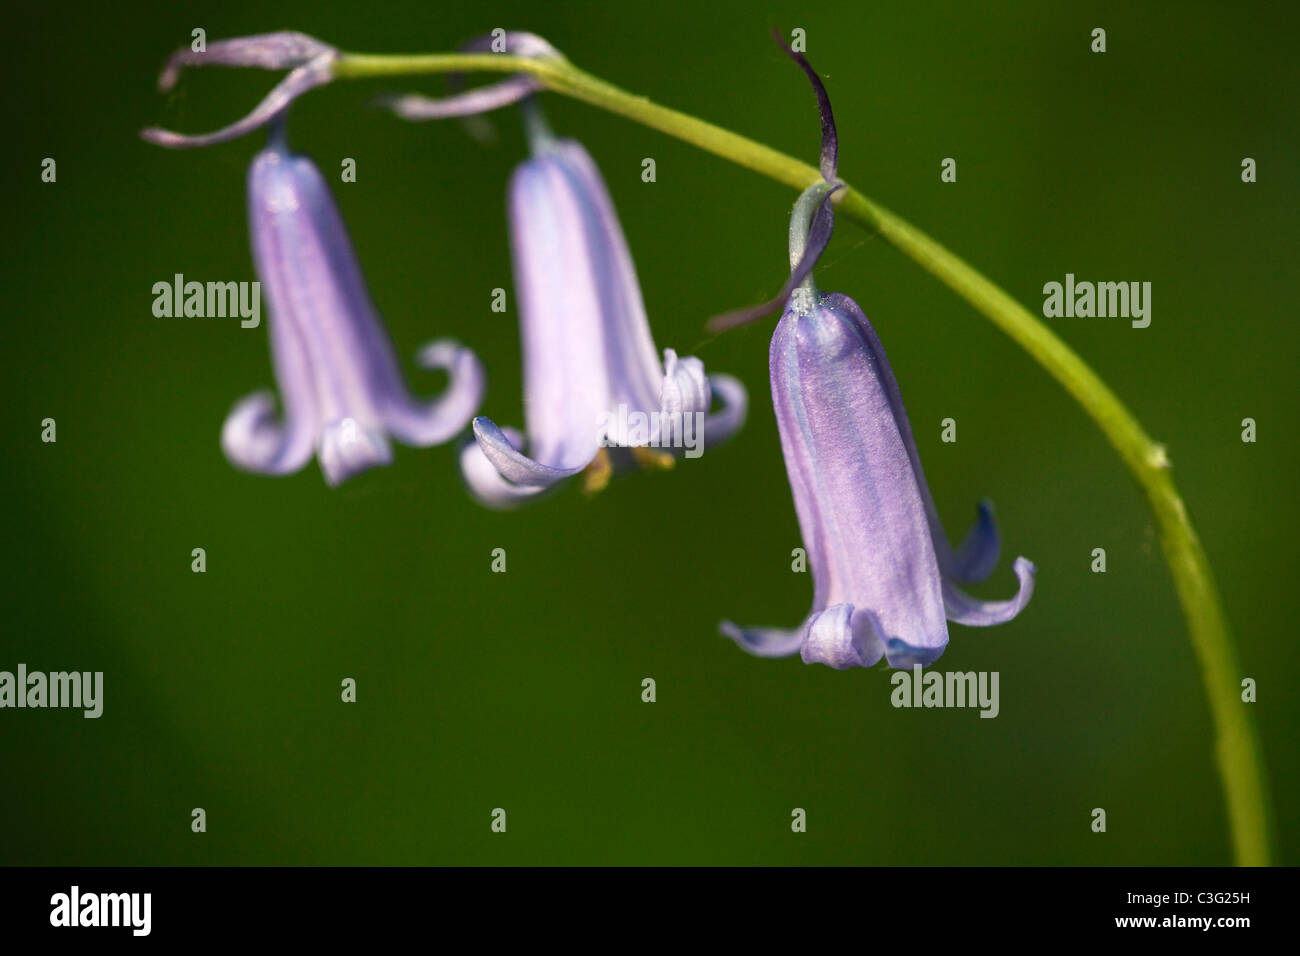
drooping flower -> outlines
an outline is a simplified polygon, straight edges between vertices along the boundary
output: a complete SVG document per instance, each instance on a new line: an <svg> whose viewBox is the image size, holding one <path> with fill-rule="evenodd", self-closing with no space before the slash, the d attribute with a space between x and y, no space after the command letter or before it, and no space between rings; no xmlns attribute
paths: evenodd
<svg viewBox="0 0 1300 956"><path fill-rule="evenodd" d="M536 121L531 126L533 156L516 169L509 186L509 214L524 363L526 442L510 436L485 416L473 421L477 446L462 451L463 473L473 493L487 504L506 505L534 495L588 468L605 447L681 448L695 442L703 449L724 441L743 424L748 397L741 383L727 375L706 376L701 360L666 349L661 362L654 345L632 259L602 178L586 150L574 140L556 139ZM710 415L711 400L716 397L723 407ZM493 468L487 470L475 455L482 455Z"/></svg>
<svg viewBox="0 0 1300 956"><path fill-rule="evenodd" d="M524 75L440 100L411 95L388 101L403 118L422 119L462 116L522 99L532 155L514 171L508 189L508 209L524 365L526 433L499 427L485 416L474 419L475 440L461 449L461 470L470 491L482 504L511 508L586 470L588 487L598 487L615 468L638 464L664 467L678 451L690 458L728 438L744 423L748 395L739 380L720 374L706 376L701 360L665 350L661 361L653 342L632 258L602 177L587 151L575 140L558 138L544 124L533 94L537 84ZM548 43L530 34L506 34L503 51L526 56L559 56ZM465 48L482 50L489 41L484 37Z"/></svg>
<svg viewBox="0 0 1300 956"><path fill-rule="evenodd" d="M323 176L308 157L289 151L278 123L268 146L254 158L247 181L250 227L256 271L269 298L271 350L283 408L282 419L275 420L272 394L262 391L239 401L223 425L222 446L231 463L249 471L274 475L296 472L316 453L327 482L333 486L367 468L392 461L389 435L409 445L426 446L447 442L467 425L481 402L486 377L474 353L447 339L422 347L416 360L422 368L446 370L450 378L444 394L433 402L414 399L406 390L397 360L366 288L355 252Z"/></svg>
<svg viewBox="0 0 1300 956"><path fill-rule="evenodd" d="M792 52L817 89L823 128L822 172L826 181L809 187L797 203L790 223L792 280L775 302L720 319L714 327L725 327L753 319L789 297L769 349L771 386L783 453L814 582L813 609L800 626L790 630L741 628L724 621L721 632L760 657L799 653L806 663L820 662L837 669L873 665L883 657L896 669L929 664L942 655L948 641L947 621L984 627L1012 620L1029 601L1034 584L1035 566L1022 556L1013 563L1020 590L1008 601L978 601L957 586L986 579L997 563L1001 544L990 506L982 503L974 529L956 553L950 547L928 489L899 389L878 337L860 308L845 295L820 293L810 272L833 230L832 195L837 191L835 129L826 93L805 59Z"/></svg>

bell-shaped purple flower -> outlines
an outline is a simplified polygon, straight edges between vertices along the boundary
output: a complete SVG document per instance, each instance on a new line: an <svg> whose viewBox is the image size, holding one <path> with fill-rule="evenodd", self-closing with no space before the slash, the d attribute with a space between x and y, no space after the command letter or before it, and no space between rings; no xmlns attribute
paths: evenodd
<svg viewBox="0 0 1300 956"><path fill-rule="evenodd" d="M249 471L274 475L296 472L316 453L328 484L335 485L368 467L391 462L390 435L409 445L424 446L447 442L467 425L481 402L486 377L474 353L446 339L423 346L417 360L421 368L446 370L450 378L444 394L433 402L414 399L405 388L399 365L368 293L351 243L323 176L309 158L288 150L277 127L268 146L254 158L248 177L248 201L255 268L269 299L271 351L284 412L277 420L270 392L260 392L239 401L223 425L222 446L231 463Z"/></svg>
<svg viewBox="0 0 1300 956"><path fill-rule="evenodd" d="M845 295L794 296L773 337L770 354L772 392L783 453L814 581L813 609L801 626L792 630L742 629L724 622L722 632L758 656L782 656L799 651L805 663L821 662L837 669L875 664L883 655L894 668L929 664L941 655L948 641L947 621L985 627L1011 620L1027 603L1032 593L1035 567L1022 556L1013 565L1021 586L1013 600L984 602L965 594L957 584L983 580L997 563L1000 543L990 507L985 503L967 540L955 554L949 545L929 492L898 387L878 337L859 307Z"/></svg>
<svg viewBox="0 0 1300 956"><path fill-rule="evenodd" d="M813 610L795 629L745 629L724 621L721 632L757 656L784 656L799 651L805 663L820 662L837 669L875 665L883 656L895 669L928 664L939 658L948 642L947 620L971 626L989 626L1011 620L1029 601L1034 585L1035 566L1021 556L1013 563L1020 590L1008 601L982 601L965 594L958 585L984 580L996 565L1001 544L990 506L981 504L976 524L959 550L951 550L926 482L897 382L875 331L857 305L845 295L818 292L810 271L831 237L833 222L831 199L838 188L835 125L824 89L805 58L788 50L812 80L821 109L823 137L822 170L825 181L808 188L795 206L790 228L791 280L775 302L716 320L715 329L750 320L787 302L770 347L770 379L780 438L799 523L814 579Z"/></svg>
<svg viewBox="0 0 1300 956"><path fill-rule="evenodd" d="M513 174L507 195L524 364L526 434L502 429L485 416L473 420L476 443L461 450L462 472L471 491L484 504L504 508L535 496L588 468L605 449L656 448L666 455L695 443L695 453L724 441L742 425L747 408L747 393L739 381L727 375L706 376L701 360L665 350L661 361L653 342L633 262L604 182L586 150L573 140L555 138L541 122L533 102L526 103L533 153ZM605 456L595 468L617 465ZM721 408L710 411L715 398Z"/></svg>

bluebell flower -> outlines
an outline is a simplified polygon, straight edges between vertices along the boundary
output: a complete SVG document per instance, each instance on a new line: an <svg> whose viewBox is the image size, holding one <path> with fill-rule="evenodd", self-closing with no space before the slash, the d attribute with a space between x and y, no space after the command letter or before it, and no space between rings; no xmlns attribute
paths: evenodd
<svg viewBox="0 0 1300 956"><path fill-rule="evenodd" d="M481 401L485 385L483 369L473 353L450 340L438 340L421 348L416 362L423 368L447 371L450 380L443 395L435 401L416 400L407 392L396 357L366 288L356 255L324 178L308 157L289 151L278 127L269 145L254 158L248 177L248 202L255 269L269 298L271 350L284 413L276 419L272 394L263 391L239 401L225 422L221 445L232 464L264 475L297 472L315 453L329 485L334 485L369 467L391 462L390 435L409 445L426 446L446 442L466 427Z"/></svg>
<svg viewBox="0 0 1300 956"><path fill-rule="evenodd" d="M473 421L477 446L462 451L462 470L472 492L486 504L507 505L532 496L590 467L604 448L650 447L670 452L693 440L713 448L742 425L748 403L745 388L727 375L706 376L702 361L665 350L661 361L652 338L632 259L612 204L596 166L584 148L573 140L555 138L534 124L532 135L533 156L516 169L509 186L511 241L524 361L525 435L510 435L485 416ZM710 412L715 397L722 408Z"/></svg>
<svg viewBox="0 0 1300 956"><path fill-rule="evenodd" d="M721 632L757 656L783 656L799 652L805 663L822 663L837 669L872 666L884 657L893 668L936 661L948 643L947 622L989 627L1012 619L1025 607L1033 591L1035 565L1020 556L1012 565L1019 581L1018 594L1006 601L980 601L959 588L986 578L997 564L1001 544L990 506L982 503L973 529L957 552L950 547L927 485L899 388L878 336L859 307L847 295L822 293L813 282L812 267L830 239L833 226L832 198L841 186L836 179L837 150L833 117L823 86L804 58L788 50L813 81L822 113L822 181L805 190L794 210L790 230L791 279L773 303L719 318L715 330L748 321L785 304L769 350L771 387L783 454L814 582L813 610L793 629L743 628L724 621Z"/></svg>
<svg viewBox="0 0 1300 956"><path fill-rule="evenodd" d="M536 80L522 75L437 100L411 94L387 101L401 117L418 120L467 115L522 100L532 155L513 172L508 189L508 215L523 356L525 430L502 428L485 416L473 420L474 440L461 449L461 470L470 491L482 504L507 508L536 497L585 471L587 487L599 487L612 471L624 466L670 464L683 450L689 458L728 439L743 423L747 410L747 391L737 379L721 374L706 375L701 361L665 348L661 359L652 337L632 257L604 181L587 151L577 141L556 137L543 122L535 97ZM503 38L504 52L525 56L558 57L558 51L532 34L509 33ZM465 49L487 49L488 37L467 43Z"/></svg>

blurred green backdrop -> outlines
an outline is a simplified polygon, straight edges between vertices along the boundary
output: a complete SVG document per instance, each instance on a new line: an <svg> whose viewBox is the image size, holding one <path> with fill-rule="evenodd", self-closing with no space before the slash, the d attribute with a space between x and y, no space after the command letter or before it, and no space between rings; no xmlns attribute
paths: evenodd
<svg viewBox="0 0 1300 956"><path fill-rule="evenodd" d="M537 31L594 74L813 160L818 129L809 88L767 35L800 27L837 108L843 175L956 250L1037 312L1047 280L1151 280L1154 321L1141 332L1116 319L1049 320L1164 442L1216 571L1247 675L1259 681L1256 714L1275 798L1278 858L1297 863L1297 641L1290 629L1295 543L1296 62L1294 10L1262 5L730 3L411 3L23 5L11 9L6 72L4 284L11 310L3 354L6 535L0 668L104 670L106 711L98 721L67 711L0 710L0 862L85 864L674 863L1216 864L1231 860L1201 681L1142 498L1097 430L1043 371L949 291L879 240L843 222L818 278L862 304L891 352L942 517L958 537L982 495L994 499L1004 532L1004 563L982 594L1009 595L1016 553L1039 564L1038 593L1018 621L989 631L955 627L940 670L999 670L1002 712L892 709L887 669L845 672L748 657L715 632L717 620L792 625L808 611L812 580L789 569L799 538L766 387L769 323L709 339L705 317L770 295L784 278L789 190L651 131L576 103L547 97L554 128L582 139L604 171L636 258L657 342L744 378L752 392L752 419L736 441L668 472L630 476L590 501L574 490L517 514L488 513L466 499L449 448L398 450L396 464L327 490L316 465L279 481L235 472L219 451L220 424L235 399L272 383L265 333L230 320L153 318L151 285L171 278L252 280L242 180L261 135L203 151L165 152L136 138L145 124L205 132L245 113L274 81L262 71L191 71L168 97L153 85L163 58L201 26L211 39L292 27L356 51L440 51L496 26ZM414 391L441 387L408 362L420 342L451 334L477 349L492 375L484 414L521 423L516 315L490 312L490 290L511 285L503 197L523 145L515 116L500 113L496 146L475 144L457 123L405 125L369 106L381 90L442 90L439 78L340 84L310 93L295 110L292 138L329 176ZM357 159L357 183L336 182L342 157ZM959 442L940 443L939 420L957 419ZM958 183L940 183L942 158L958 159ZM358 703L339 702L342 678L358 680ZM1108 833L1090 832L1092 807L1108 810ZM1092 548L1107 549L1108 573L1089 572ZM1095 26L1108 30L1108 52L1088 51ZM206 808L208 832L190 832L191 808ZM790 832L793 807L808 811L807 834ZM490 832L494 807L508 810L508 833ZM1245 156L1258 160L1258 183L1239 180ZM57 444L39 441L44 417L57 419ZM57 183L40 182L42 158L57 159ZM207 549L207 573L190 573L194 547ZM1258 443L1239 440L1246 416L1258 420ZM642 158L657 160L657 183L640 181ZM496 547L508 550L507 574L488 568ZM641 702L642 678L657 680L658 702Z"/></svg>

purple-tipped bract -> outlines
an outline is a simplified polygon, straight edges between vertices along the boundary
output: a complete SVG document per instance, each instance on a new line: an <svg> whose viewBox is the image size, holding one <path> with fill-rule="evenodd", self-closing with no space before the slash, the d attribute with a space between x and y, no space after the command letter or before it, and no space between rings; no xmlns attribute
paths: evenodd
<svg viewBox="0 0 1300 956"><path fill-rule="evenodd" d="M230 125L206 134L183 134L155 127L141 131L142 138L155 144L171 148L196 148L223 143L245 135L280 118L296 98L311 89L329 82L333 79L333 67L340 54L335 48L308 35L290 31L269 33L215 41L199 52L185 47L170 57L159 78L159 88L166 92L176 84L182 68L188 66L250 67L271 70L291 70L250 113Z"/></svg>

